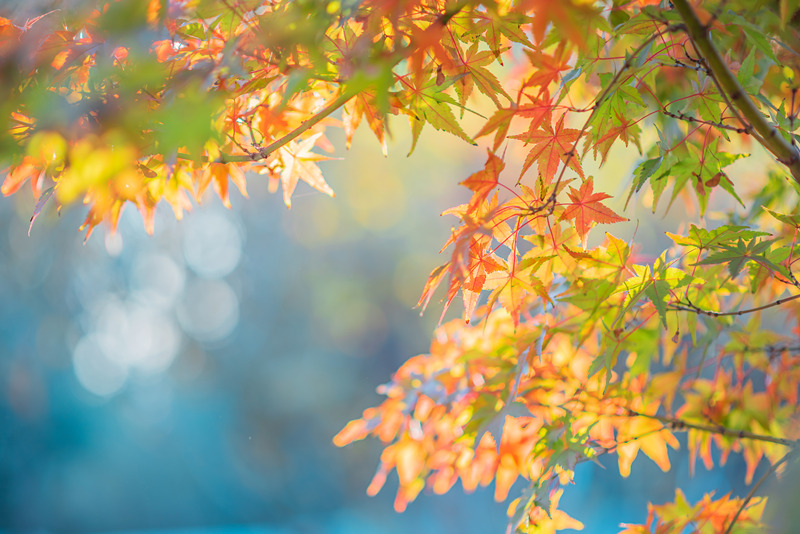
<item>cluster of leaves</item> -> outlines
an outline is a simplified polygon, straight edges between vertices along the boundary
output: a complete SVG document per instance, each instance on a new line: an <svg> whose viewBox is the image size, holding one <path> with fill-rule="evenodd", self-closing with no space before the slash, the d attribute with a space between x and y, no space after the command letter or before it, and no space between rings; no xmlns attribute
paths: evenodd
<svg viewBox="0 0 800 534"><path fill-rule="evenodd" d="M117 0L67 12L56 10L25 22L0 17L1 108L10 123L0 134L0 164L9 166L1 191L9 195L29 181L37 201L33 219L51 197L61 206L82 198L88 206L88 230L105 221L113 228L125 203L136 205L151 232L155 204L168 201L178 217L211 186L227 204L229 179L245 194L245 172L266 174L274 191L280 183L287 206L299 179L332 196L316 163L331 146L324 133L339 108L348 143L363 119L385 148L389 114L408 116L414 148L426 124L472 142L488 140L485 166L462 182L473 194L468 202L445 212L459 219L446 245L450 259L432 272L419 302L423 310L443 286L445 312L460 292L465 319L446 323L436 332L430 353L410 359L380 391L387 399L348 425L333 441L340 446L371 435L386 443L370 493L377 492L392 469L400 480L395 508L402 510L427 486L442 494L460 480L466 491L494 482L496 500L505 500L517 479L529 485L508 507L512 528L525 533L581 527L557 507L564 486L573 482L576 464L614 453L625 477L640 450L666 472L676 432L686 432L692 458L713 468L712 451L744 454L748 484L764 458L776 472L800 439L797 402L800 361L796 330L787 332L770 312L776 310L796 321L800 284L793 273L797 250L800 155L796 145L800 43L797 1L781 0L772 5L736 0L691 5L688 1L372 0L349 4L334 0L149 0ZM642 195L656 206L695 206L703 223L684 225L669 235L674 245L655 254L609 234L596 246L590 235L596 225L623 222L619 200L602 191L586 169L603 167L623 145L639 152L627 198ZM652 506L647 525L627 526L627 532L680 532L689 524L709 533L757 525L764 503L709 495L693 506L679 493L674 504ZM729 167L748 155L745 149L762 151L752 192L735 183ZM491 108L474 137L462 126L478 105ZM717 227L704 223L709 205L727 206ZM502 172L518 158L522 163L509 179Z"/></svg>

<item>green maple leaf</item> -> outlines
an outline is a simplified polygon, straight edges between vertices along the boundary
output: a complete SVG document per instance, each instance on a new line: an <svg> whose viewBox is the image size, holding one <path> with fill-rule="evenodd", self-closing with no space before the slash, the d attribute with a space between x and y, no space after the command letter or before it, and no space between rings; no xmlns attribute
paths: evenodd
<svg viewBox="0 0 800 534"><path fill-rule="evenodd" d="M452 110L451 106L459 107L457 102L443 91L455 82L457 78L452 79L447 83L437 86L435 77L427 81L423 87L419 88L415 87L411 81L403 80L406 90L401 93L400 98L406 105L407 110L415 120L412 121L412 145L409 155L413 152L425 122L429 124L438 130L444 130L465 140L474 146L476 142L465 133Z"/></svg>
<svg viewBox="0 0 800 534"><path fill-rule="evenodd" d="M796 214L784 214L770 209L764 206L761 206L763 210L767 212L771 216L777 220L796 229L800 228L800 215Z"/></svg>
<svg viewBox="0 0 800 534"><path fill-rule="evenodd" d="M476 42L464 53L457 49L453 49L461 63L460 67L467 76L461 77L454 86L459 96L460 105L464 106L474 87L490 98L498 108L502 106L497 95L503 95L508 101L514 101L506 92L495 75L485 67L493 63L496 58L494 52L487 50L478 52L478 43Z"/></svg>
<svg viewBox="0 0 800 534"><path fill-rule="evenodd" d="M786 270L775 264L766 257L766 254L769 250L771 246L776 240L763 240L759 242L755 237L746 242L741 238L733 245L728 245L701 261L694 265L728 264L728 270L732 277L737 277L748 262L755 262L773 271L782 273Z"/></svg>

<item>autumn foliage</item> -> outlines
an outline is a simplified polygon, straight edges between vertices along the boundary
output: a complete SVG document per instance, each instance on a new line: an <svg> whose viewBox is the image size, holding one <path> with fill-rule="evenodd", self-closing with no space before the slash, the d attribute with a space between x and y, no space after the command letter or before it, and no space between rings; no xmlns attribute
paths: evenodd
<svg viewBox="0 0 800 534"><path fill-rule="evenodd" d="M486 147L485 165L461 182L472 194L467 202L446 211L455 224L443 249L446 261L431 273L418 304L424 310L442 293L441 317L460 294L464 318L440 325L428 353L409 359L379 391L386 399L349 424L333 439L340 446L372 435L385 444L369 494L377 493L393 470L400 482L395 507L400 512L425 489L445 494L459 481L466 492L493 483L495 499L509 502L510 530L547 533L582 525L557 507L579 463L615 454L621 476L627 476L640 452L668 472L678 433L685 433L691 459L710 470L733 453L743 455L754 491L744 498L718 494L690 504L679 490L673 503L651 505L645 525L624 525L624 532L729 532L758 527L765 502L753 477L760 464L772 475L788 463L800 440L798 310L800 283L793 273L799 225L800 152L797 145L800 74L800 11L797 1L749 2L530 0L152 0L73 3L26 20L0 17L0 108L7 122L0 132L0 166L6 167L2 194L32 188L31 224L49 201L59 207L83 201L87 236L101 222L114 229L125 206L138 208L150 233L156 204L167 201L178 218L211 187L227 206L231 184L246 196L246 181L261 173L289 206L298 181L333 196L317 164L333 148L326 129L342 126L349 144L358 125L365 122L386 152L389 132L407 118L414 148L427 126ZM678 213L666 247L613 236L614 224L638 217L628 208L638 205ZM611 163L628 150L638 158L631 170Z"/></svg>

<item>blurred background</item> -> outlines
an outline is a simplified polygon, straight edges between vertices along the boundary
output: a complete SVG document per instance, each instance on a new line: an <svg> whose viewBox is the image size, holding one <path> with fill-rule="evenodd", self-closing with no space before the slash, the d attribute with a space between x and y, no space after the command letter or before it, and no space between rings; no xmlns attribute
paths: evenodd
<svg viewBox="0 0 800 534"><path fill-rule="evenodd" d="M375 391L407 357L426 351L441 308L434 302L423 318L413 309L429 271L444 260L437 255L456 219L438 214L469 197L457 183L483 165L485 152L427 128L413 158L405 157L410 141L400 134L384 159L376 140L363 128L344 159L323 163L325 176L337 194L334 200L300 185L289 212L258 176L249 179L250 198L233 197L234 209L226 210L212 196L177 223L168 207L158 213L155 236L148 236L136 211L125 212L116 236L99 230L85 243L77 228L85 215L79 207L58 214L50 205L27 236L32 198L0 200L0 533L120 532L387 533L506 532L506 504L493 502L491 487L466 496L458 484L444 497L425 492L401 515L391 509L396 483L391 480L375 499L364 495L381 453L378 441L365 441L338 450L330 440L350 420L381 400ZM677 486L693 501L707 491L744 493L742 463L732 456L727 469L710 476L701 467L690 482L685 449L673 457L674 470L664 475L649 459L639 458L628 481L619 479L615 456L578 469L576 486L565 491L561 507L586 524L586 533L618 532L620 523L646 521L648 501L672 501ZM661 221L644 208L638 236L662 236ZM628 185L624 180L603 189L613 194ZM616 234L628 238L635 222Z"/></svg>

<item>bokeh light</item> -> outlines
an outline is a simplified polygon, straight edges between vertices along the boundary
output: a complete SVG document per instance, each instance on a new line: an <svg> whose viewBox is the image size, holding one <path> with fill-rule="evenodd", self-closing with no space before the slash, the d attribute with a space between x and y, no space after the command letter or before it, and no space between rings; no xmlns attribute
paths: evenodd
<svg viewBox="0 0 800 534"><path fill-rule="evenodd" d="M241 231L235 221L235 215L231 212L223 212L218 209L199 210L188 217L185 222L185 234L183 240L183 250L187 265L198 275L205 278L214 279L221 278L232 272L239 263L242 251L242 240Z"/></svg>
<svg viewBox="0 0 800 534"><path fill-rule="evenodd" d="M125 384L128 376L128 368L108 355L105 350L105 346L109 345L111 340L103 340L100 335L90 335L82 337L73 351L73 363L75 373L80 383L87 391L102 397L110 396L120 391Z"/></svg>
<svg viewBox="0 0 800 534"><path fill-rule="evenodd" d="M228 336L234 329L239 319L239 305L238 298L230 286L223 281L215 280L194 279L188 283L177 309L177 315L183 330L199 341L213 343L221 340Z"/></svg>

